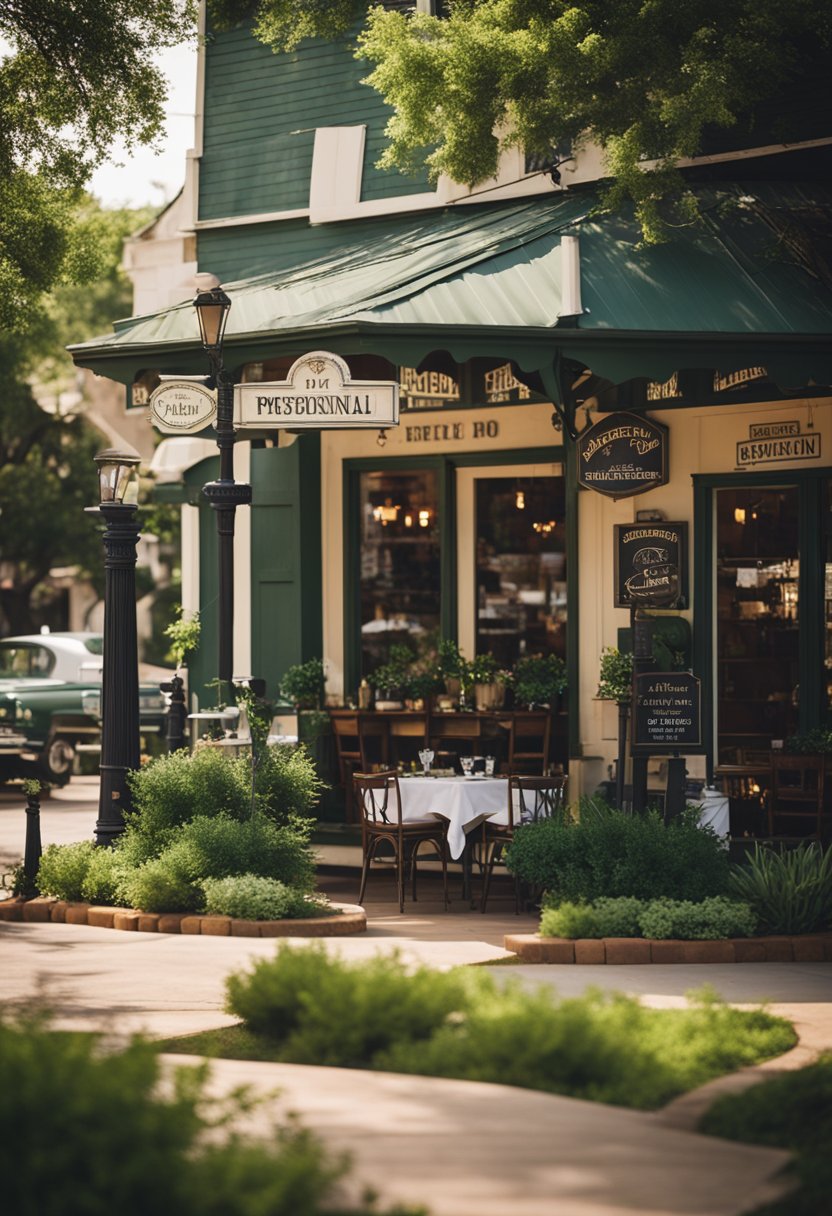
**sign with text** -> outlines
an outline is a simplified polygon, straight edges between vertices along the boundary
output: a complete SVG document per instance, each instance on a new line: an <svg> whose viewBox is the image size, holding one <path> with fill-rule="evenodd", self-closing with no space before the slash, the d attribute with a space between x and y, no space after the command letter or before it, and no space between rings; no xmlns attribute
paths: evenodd
<svg viewBox="0 0 832 1216"><path fill-rule="evenodd" d="M630 607L634 604L657 607L687 607L687 522L641 522L614 526L615 550L614 602L616 607Z"/></svg>
<svg viewBox="0 0 832 1216"><path fill-rule="evenodd" d="M651 672L637 674L634 678L633 747L651 753L670 751L688 751L701 748L701 698L700 681L689 672Z"/></svg>
<svg viewBox="0 0 832 1216"><path fill-rule="evenodd" d="M260 382L235 385L235 425L243 430L358 428L385 428L399 425L399 386L396 382L351 380L349 366L338 356L329 352L315 351L300 358L290 368L286 381L266 383Z"/></svg>
<svg viewBox="0 0 832 1216"><path fill-rule="evenodd" d="M581 486L617 499L643 493L668 482L668 428L648 418L626 413L618 413L609 416L582 432L577 439L578 463L578 481Z"/></svg>
<svg viewBox="0 0 832 1216"><path fill-rule="evenodd" d="M214 424L217 406L216 391L187 380L166 379L149 395L150 422L160 431L167 434L192 434Z"/></svg>
<svg viewBox="0 0 832 1216"><path fill-rule="evenodd" d="M789 461L821 460L821 433L813 429L802 434L800 421L796 420L770 421L750 425L748 438L738 442L736 446L736 464L738 468Z"/></svg>

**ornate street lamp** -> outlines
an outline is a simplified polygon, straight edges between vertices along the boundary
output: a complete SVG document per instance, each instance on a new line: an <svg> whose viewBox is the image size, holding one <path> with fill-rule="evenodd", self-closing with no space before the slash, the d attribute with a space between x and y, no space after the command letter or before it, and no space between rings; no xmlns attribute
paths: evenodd
<svg viewBox="0 0 832 1216"><path fill-rule="evenodd" d="M138 656L136 620L136 547L139 536L132 476L140 458L136 453L109 449L100 452L94 457L99 473L99 506L86 510L101 514L106 526L103 535L105 554L104 641L102 683L102 734L100 772L99 814L95 831L96 845L111 845L124 830L124 811L131 808L131 793L127 784L127 773L140 767Z"/></svg>
<svg viewBox="0 0 832 1216"><path fill-rule="evenodd" d="M234 482L233 465L234 434L233 421L234 384L226 373L223 361L223 342L231 301L218 283L209 289L199 291L194 301L199 323L202 345L208 356L217 391L217 416L216 429L220 460L220 478L203 486L203 493L217 514L219 599L218 610L218 672L220 700L230 698L232 691L234 592L233 547L236 507L251 503L251 487L247 484Z"/></svg>

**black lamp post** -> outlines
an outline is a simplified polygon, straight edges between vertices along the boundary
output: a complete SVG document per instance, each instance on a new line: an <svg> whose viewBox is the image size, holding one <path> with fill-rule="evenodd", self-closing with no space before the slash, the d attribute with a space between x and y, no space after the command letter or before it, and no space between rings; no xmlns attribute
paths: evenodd
<svg viewBox="0 0 832 1216"><path fill-rule="evenodd" d="M230 697L232 689L234 593L233 548L236 507L251 503L251 487L247 484L234 482L233 465L234 434L233 421L234 384L226 373L223 362L223 341L231 300L218 284L210 289L199 292L194 301L199 323L202 344L208 356L217 391L217 416L216 429L220 460L220 477L203 487L203 493L217 514L219 601L218 640L218 675L220 700Z"/></svg>
<svg viewBox="0 0 832 1216"><path fill-rule="evenodd" d="M100 505L87 509L101 514L106 525L103 537L105 551L104 646L102 681L102 741L101 745L99 813L95 831L96 845L111 845L124 830L124 810L131 807L131 794L126 780L128 771L139 769L140 760L138 654L136 622L136 547L139 536L135 502L124 501L132 473L140 460L136 454L109 449L94 456L99 471Z"/></svg>

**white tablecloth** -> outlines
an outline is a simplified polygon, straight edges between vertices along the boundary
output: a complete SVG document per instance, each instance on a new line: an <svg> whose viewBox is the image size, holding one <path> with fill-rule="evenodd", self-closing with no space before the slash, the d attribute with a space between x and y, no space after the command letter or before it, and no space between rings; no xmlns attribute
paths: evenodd
<svg viewBox="0 0 832 1216"><path fill-rule="evenodd" d="M449 820L447 836L450 856L456 860L463 854L467 832L487 818L496 823L508 824L507 779L480 777L427 778L415 776L400 779L403 821L422 819L432 814Z"/></svg>

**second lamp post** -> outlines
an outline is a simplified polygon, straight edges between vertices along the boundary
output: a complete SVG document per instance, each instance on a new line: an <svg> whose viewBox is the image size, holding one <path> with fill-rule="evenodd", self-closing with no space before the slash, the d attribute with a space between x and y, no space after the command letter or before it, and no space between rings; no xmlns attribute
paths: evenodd
<svg viewBox="0 0 832 1216"><path fill-rule="evenodd" d="M234 438L233 414L234 392L233 380L226 373L223 361L223 341L231 301L220 285L199 292L194 301L199 323L202 345L209 358L217 392L217 413L216 430L220 461L220 478L203 486L203 493L217 514L219 603L218 624L218 661L219 699L224 700L231 695L233 663L234 567L233 553L236 507L251 503L252 493L250 484L235 482L233 466Z"/></svg>

